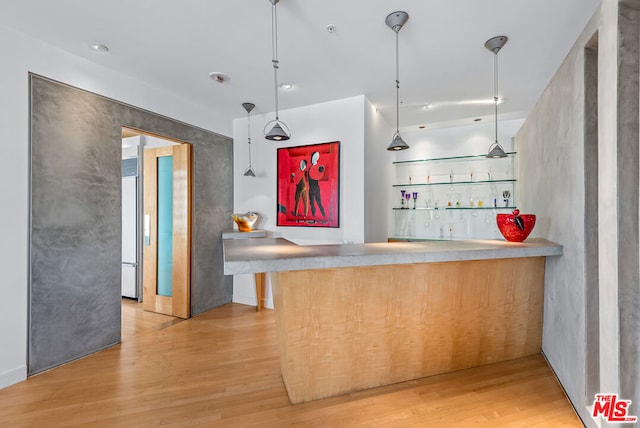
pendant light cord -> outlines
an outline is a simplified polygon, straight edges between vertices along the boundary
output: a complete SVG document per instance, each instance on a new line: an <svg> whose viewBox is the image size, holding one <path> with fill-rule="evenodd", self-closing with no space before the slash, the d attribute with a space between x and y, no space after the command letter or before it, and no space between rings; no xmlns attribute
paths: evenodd
<svg viewBox="0 0 640 428"><path fill-rule="evenodd" d="M250 112L248 112L248 136L249 156L249 167L250 169L252 165L251 156L251 131L250 116Z"/></svg>
<svg viewBox="0 0 640 428"><path fill-rule="evenodd" d="M279 64L277 46L277 19L276 2L272 2L272 43L273 55L272 62L274 70L274 78L275 100L275 105L276 121L280 120L279 119L278 110L278 72Z"/></svg>
<svg viewBox="0 0 640 428"><path fill-rule="evenodd" d="M498 104L499 100L498 93L498 55L496 52L494 55L494 93L495 115L495 143L498 143Z"/></svg>
<svg viewBox="0 0 640 428"><path fill-rule="evenodd" d="M395 31L396 35L396 134L399 134L399 78L399 39L398 32L400 31Z"/></svg>

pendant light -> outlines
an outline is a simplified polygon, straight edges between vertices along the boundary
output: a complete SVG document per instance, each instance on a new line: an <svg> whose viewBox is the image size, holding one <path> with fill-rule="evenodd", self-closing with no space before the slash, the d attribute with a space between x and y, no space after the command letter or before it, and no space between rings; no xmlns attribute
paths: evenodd
<svg viewBox="0 0 640 428"><path fill-rule="evenodd" d="M289 140L291 134L285 123L279 120L278 111L278 74L279 64L277 48L277 3L281 0L269 0L272 4L272 44L273 54L272 61L274 72L275 104L275 119L265 124L264 133L266 139L274 141L284 141ZM268 131L266 130L270 127L272 128Z"/></svg>
<svg viewBox="0 0 640 428"><path fill-rule="evenodd" d="M485 47L494 54L494 95L495 117L495 142L489 147L489 151L486 157L489 158L504 158L508 156L498 141L498 106L499 102L498 91L498 53L508 40L508 37L504 36L496 36L486 41Z"/></svg>
<svg viewBox="0 0 640 428"><path fill-rule="evenodd" d="M255 104L251 103L243 103L242 106L246 110L247 114L248 141L249 165L244 172L243 176L256 177L256 175L251 163L251 132L250 115L251 111L255 108Z"/></svg>
<svg viewBox="0 0 640 428"><path fill-rule="evenodd" d="M386 149L390 151L398 151L408 149L409 145L404 141L400 135L399 128L399 57L398 34L400 30L407 21L409 17L407 13L403 11L397 11L388 15L385 20L386 25L390 27L396 33L396 115L396 131L392 138L392 141Z"/></svg>

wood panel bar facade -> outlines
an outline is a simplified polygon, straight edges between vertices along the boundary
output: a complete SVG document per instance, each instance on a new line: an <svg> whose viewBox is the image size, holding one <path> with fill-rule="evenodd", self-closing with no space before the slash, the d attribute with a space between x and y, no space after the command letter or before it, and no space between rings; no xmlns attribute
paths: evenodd
<svg viewBox="0 0 640 428"><path fill-rule="evenodd" d="M282 374L291 403L298 403L471 367L494 363L540 353L542 338L544 276L545 257L525 257L505 259L476 260L271 272Z"/></svg>

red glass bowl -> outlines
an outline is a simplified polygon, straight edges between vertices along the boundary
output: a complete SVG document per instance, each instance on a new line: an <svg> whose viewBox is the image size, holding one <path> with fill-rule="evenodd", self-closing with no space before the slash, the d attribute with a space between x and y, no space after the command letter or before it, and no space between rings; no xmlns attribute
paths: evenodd
<svg viewBox="0 0 640 428"><path fill-rule="evenodd" d="M513 214L497 214L496 221L497 221L497 225L501 233L507 241L514 242L522 242L527 238L535 226L536 220L536 214L519 214L523 221L524 225L524 231L518 228L514 221L515 215Z"/></svg>

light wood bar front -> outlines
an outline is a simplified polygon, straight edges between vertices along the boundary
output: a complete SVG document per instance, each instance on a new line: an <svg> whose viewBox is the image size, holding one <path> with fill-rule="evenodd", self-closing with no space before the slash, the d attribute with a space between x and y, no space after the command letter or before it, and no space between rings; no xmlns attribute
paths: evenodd
<svg viewBox="0 0 640 428"><path fill-rule="evenodd" d="M223 241L225 275L269 272L273 295L283 380L293 404L471 367L504 361L541 353L545 257L563 255L562 245L538 238L519 243L494 240L348 244L301 246L282 238L228 239Z"/></svg>
<svg viewBox="0 0 640 428"><path fill-rule="evenodd" d="M518 258L368 266L276 272L270 272L281 357L282 374L291 403L298 403L471 367L503 361L540 353L541 349L545 257Z"/></svg>

